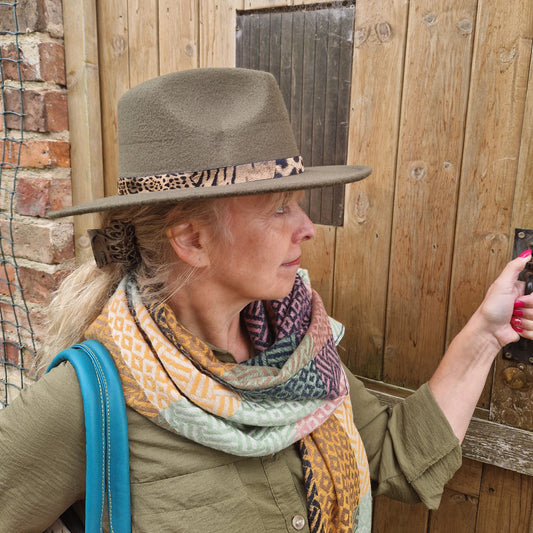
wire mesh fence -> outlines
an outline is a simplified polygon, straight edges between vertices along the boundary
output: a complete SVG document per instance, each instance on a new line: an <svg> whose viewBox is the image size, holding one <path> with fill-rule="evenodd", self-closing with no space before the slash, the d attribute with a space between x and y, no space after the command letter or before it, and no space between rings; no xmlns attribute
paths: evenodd
<svg viewBox="0 0 533 533"><path fill-rule="evenodd" d="M19 45L20 32L18 27L17 10L18 2L0 2L0 10L4 11L2 19L11 21L4 28L0 28L0 40L8 45L0 47L0 91L2 104L1 111L1 130L2 161L0 167L0 259L1 263L0 276L0 326L1 330L0 347L0 408L5 407L13 396L22 388L27 380L34 377L31 369L36 355L35 341L30 319L30 313L24 295L24 291L20 282L19 269L15 255L14 237L14 218L17 177L20 170L20 161L22 146L24 141L23 128L24 112L21 67L22 62Z"/></svg>

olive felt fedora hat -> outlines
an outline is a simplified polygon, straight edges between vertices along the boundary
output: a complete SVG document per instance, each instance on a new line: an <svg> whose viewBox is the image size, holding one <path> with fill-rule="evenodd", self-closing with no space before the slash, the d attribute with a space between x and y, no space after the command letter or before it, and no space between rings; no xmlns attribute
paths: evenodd
<svg viewBox="0 0 533 533"><path fill-rule="evenodd" d="M217 197L245 195L313 188L356 181L368 176L372 170L368 167L339 165L305 168L294 138L282 95L273 76L267 72L236 68L209 68L175 72L145 82L126 92L118 102L118 137L119 159L118 194L50 213L50 218L158 203Z"/></svg>

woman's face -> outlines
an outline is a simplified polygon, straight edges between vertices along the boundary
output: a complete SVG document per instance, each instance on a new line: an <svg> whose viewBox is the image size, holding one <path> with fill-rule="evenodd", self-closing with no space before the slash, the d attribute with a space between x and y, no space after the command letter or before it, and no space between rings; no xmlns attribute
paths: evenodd
<svg viewBox="0 0 533 533"><path fill-rule="evenodd" d="M293 194L268 194L230 198L221 200L229 230L229 239L218 240L211 249L210 257L211 263L210 274L220 287L228 293L228 298L234 297L245 305L251 301L279 299L285 297L292 288L297 270L300 266L301 243L314 237L316 228L298 204L304 193L298 192Z"/></svg>

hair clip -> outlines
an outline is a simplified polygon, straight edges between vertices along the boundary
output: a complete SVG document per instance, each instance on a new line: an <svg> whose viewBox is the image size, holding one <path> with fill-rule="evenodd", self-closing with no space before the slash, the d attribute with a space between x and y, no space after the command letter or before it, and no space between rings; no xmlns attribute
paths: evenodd
<svg viewBox="0 0 533 533"><path fill-rule="evenodd" d="M112 263L127 264L131 270L140 262L140 255L138 250L134 225L114 220L104 230L92 229L87 231L90 239L94 257L97 265L100 268Z"/></svg>

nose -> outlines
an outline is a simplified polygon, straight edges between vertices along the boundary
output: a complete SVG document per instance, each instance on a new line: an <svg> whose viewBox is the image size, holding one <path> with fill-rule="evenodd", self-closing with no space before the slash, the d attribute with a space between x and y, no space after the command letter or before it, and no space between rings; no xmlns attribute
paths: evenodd
<svg viewBox="0 0 533 533"><path fill-rule="evenodd" d="M309 218L303 209L296 203L297 210L298 220L297 226L294 232L293 237L293 241L298 244L304 241L314 238L316 231L315 227L313 223Z"/></svg>

